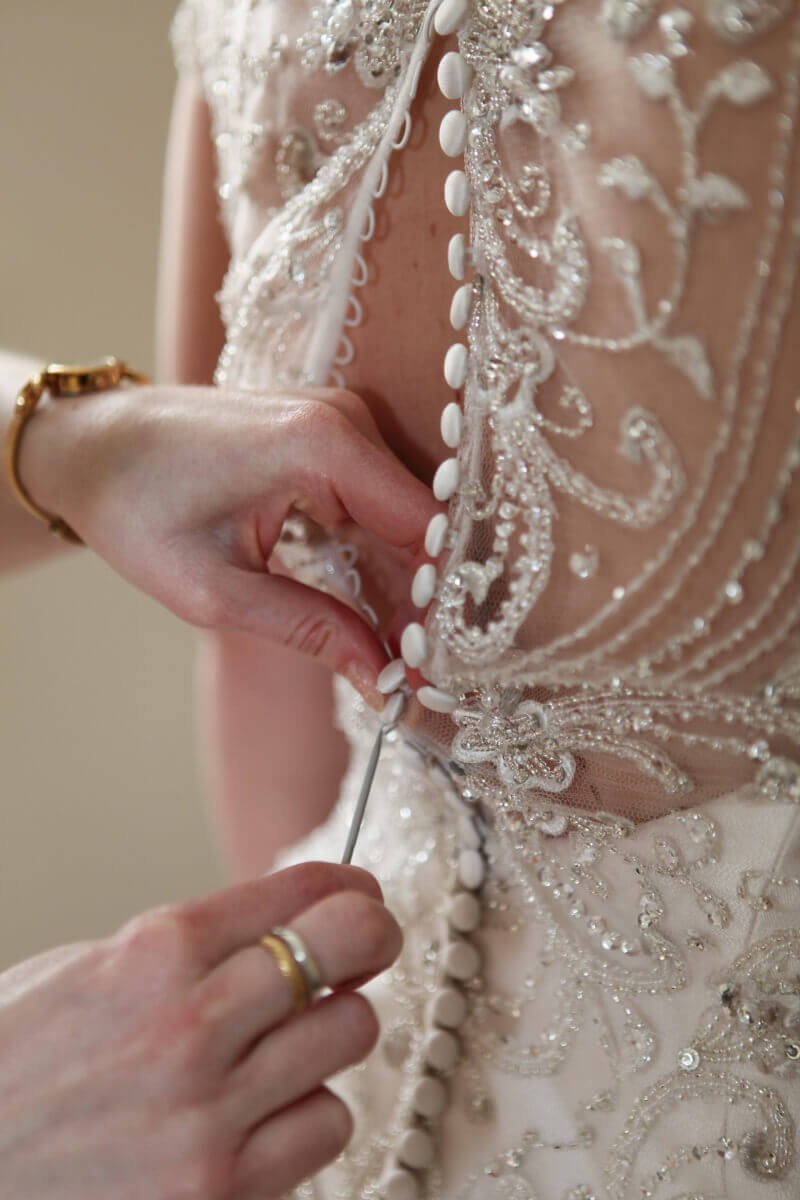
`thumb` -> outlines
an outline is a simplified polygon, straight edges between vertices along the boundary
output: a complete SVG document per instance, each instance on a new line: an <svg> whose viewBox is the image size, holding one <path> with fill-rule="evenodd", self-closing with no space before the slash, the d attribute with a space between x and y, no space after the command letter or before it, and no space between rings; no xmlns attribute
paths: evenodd
<svg viewBox="0 0 800 1200"><path fill-rule="evenodd" d="M385 701L376 688L376 678L387 662L387 656L378 637L365 620L349 607L326 593L281 575L246 570L229 565L222 576L218 595L220 610L216 627L260 636L302 653L350 680L371 706L379 710Z"/></svg>

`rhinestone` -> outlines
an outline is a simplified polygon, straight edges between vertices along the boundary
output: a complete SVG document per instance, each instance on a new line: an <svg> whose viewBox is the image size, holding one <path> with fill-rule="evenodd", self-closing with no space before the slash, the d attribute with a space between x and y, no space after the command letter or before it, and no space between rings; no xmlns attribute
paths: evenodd
<svg viewBox="0 0 800 1200"><path fill-rule="evenodd" d="M764 548L762 543L755 539L749 539L744 543L743 552L745 558L751 561L757 561L764 557Z"/></svg>
<svg viewBox="0 0 800 1200"><path fill-rule="evenodd" d="M469 1104L468 1115L471 1120L475 1122L484 1122L492 1119L494 1112L492 1101L488 1096L480 1094L476 1094L471 1097Z"/></svg>
<svg viewBox="0 0 800 1200"><path fill-rule="evenodd" d="M700 1056L697 1050L691 1046L680 1051L678 1055L678 1062L681 1069L688 1072L697 1070L700 1064Z"/></svg>
<svg viewBox="0 0 800 1200"><path fill-rule="evenodd" d="M588 579L597 573L599 561L598 551L595 547L587 545L583 550L574 552L569 559L569 567L573 574L582 579Z"/></svg>
<svg viewBox="0 0 800 1200"><path fill-rule="evenodd" d="M751 744L748 749L748 756L755 761L767 761L770 756L770 748L767 741L763 739L759 739Z"/></svg>
<svg viewBox="0 0 800 1200"><path fill-rule="evenodd" d="M736 604L740 603L743 598L743 589L739 581L734 579L727 582L724 589L726 597L730 603Z"/></svg>

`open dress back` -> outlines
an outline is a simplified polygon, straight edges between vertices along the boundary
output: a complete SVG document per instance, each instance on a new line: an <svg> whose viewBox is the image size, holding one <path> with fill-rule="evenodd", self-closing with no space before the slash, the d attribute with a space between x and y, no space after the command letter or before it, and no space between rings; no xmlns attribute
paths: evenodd
<svg viewBox="0 0 800 1200"><path fill-rule="evenodd" d="M344 1156L296 1194L318 1200L795 1200L800 1189L800 666L800 147L797 143L800 5L784 0L420 0L183 0L173 28L179 66L199 75L211 112L231 264L219 299L228 336L216 380L230 389L348 385L363 339L405 338L402 306L391 329L371 323L369 297L403 283L373 269L385 198L416 134L448 164L434 225L418 234L432 280L451 280L450 344L430 367L431 395L446 397L434 489L449 509L431 524L396 673L406 710L385 744L356 860L376 872L407 936L399 964L368 989L382 1022L381 1044L369 1061L336 1082L356 1115L356 1136ZM300 576L334 589L370 617L382 613L381 580L362 569L356 546L289 524L283 549ZM284 859L337 858L379 720L343 682L336 707L353 754L333 815ZM433 63L448 108L438 128L419 110L419 80Z"/></svg>

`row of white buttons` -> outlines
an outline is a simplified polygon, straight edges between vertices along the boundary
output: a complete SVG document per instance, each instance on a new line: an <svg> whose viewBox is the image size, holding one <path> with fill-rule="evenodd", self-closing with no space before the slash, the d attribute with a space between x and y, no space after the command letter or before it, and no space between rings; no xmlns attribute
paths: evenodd
<svg viewBox="0 0 800 1200"><path fill-rule="evenodd" d="M427 657L427 639L422 623L411 622L401 636L401 659L389 664L378 680L378 688L387 695L401 685L404 678L402 663L414 670L422 667ZM471 70L459 52L451 51L442 56L438 72L439 89L447 99L461 99L470 83ZM466 143L466 120L460 108L446 113L440 127L440 142L445 153L451 156L462 154ZM445 185L445 205L453 216L463 217L469 210L469 190L466 173L461 169L450 172ZM469 0L443 0L434 17L434 28L444 36L459 30L469 13ZM436 472L432 485L435 498L446 503L457 492L460 481L460 468L457 455L442 461ZM465 385L468 367L468 349L464 343L455 343L448 349L444 363L444 376L448 386L457 391ZM433 599L436 586L436 570L432 563L425 563L417 571L412 584L411 597L416 608L425 609ZM448 449L457 450L463 431L463 414L458 404L452 401L444 409L441 420L441 437ZM470 264L470 254L464 234L460 232L451 238L448 248L448 267L453 278L462 281ZM468 324L473 296L472 283L461 284L454 294L450 314L451 325L458 332ZM436 559L445 547L449 523L445 514L437 514L429 524L425 540L426 554ZM427 685L417 689L417 697L421 704L435 712L451 713L457 700L440 689Z"/></svg>
<svg viewBox="0 0 800 1200"><path fill-rule="evenodd" d="M482 886L486 865L475 843L474 826L469 822L472 838L465 840L459 859L459 885L448 912L451 937L443 953L444 982L433 996L429 1011L431 1026L423 1046L426 1072L417 1084L411 1099L411 1114L428 1125L442 1115L447 1103L447 1088L438 1075L454 1069L461 1051L455 1031L467 1016L467 1002L460 988L480 971L480 954L463 935L479 927L482 909L475 893ZM415 1125L402 1134L392 1166L381 1183L382 1200L417 1200L421 1192L418 1172L431 1168L436 1154L433 1133L427 1128ZM414 621L404 629L401 639L401 659L389 664L378 680L379 690L388 694L404 684L405 666L418 670L427 659L427 640L423 624ZM444 54L438 69L439 88L447 100L461 99L470 83L470 68L458 52ZM464 153L468 125L461 109L447 112L440 126L440 145L450 158ZM469 0L442 0L433 18L436 32L445 37L459 30L469 14ZM446 178L445 203L452 216L463 217L469 209L469 189L465 171L456 169ZM468 357L467 346L459 342L448 349L444 365L445 381L455 391L463 387L467 379ZM433 491L437 499L445 503L456 493L460 480L459 462L455 455L441 463L434 476ZM426 609L436 593L436 568L427 562L417 570L410 593L415 607ZM441 431L445 446L456 451L463 432L463 416L459 405L451 401L442 412ZM471 284L463 284L455 291L450 312L451 326L458 332L468 324L473 293ZM446 514L438 514L430 521L425 540L425 551L433 560L441 554L447 541L448 521ZM464 234L456 234L448 245L448 265L452 277L463 281L470 259ZM455 697L427 684L416 691L419 702L434 712L449 713L457 707Z"/></svg>

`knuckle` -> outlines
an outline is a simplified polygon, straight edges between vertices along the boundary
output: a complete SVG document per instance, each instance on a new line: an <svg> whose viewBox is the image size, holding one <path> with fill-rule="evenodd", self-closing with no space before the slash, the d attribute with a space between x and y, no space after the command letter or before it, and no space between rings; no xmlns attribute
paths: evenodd
<svg viewBox="0 0 800 1200"><path fill-rule="evenodd" d="M333 388L326 390L323 399L324 403L338 411L343 415L350 418L361 419L370 414L368 406L359 395L346 389Z"/></svg>
<svg viewBox="0 0 800 1200"><path fill-rule="evenodd" d="M318 398L308 398L298 403L293 412L293 416L301 433L305 436L317 434L329 436L331 428L342 423L343 417L339 410L324 399Z"/></svg>
<svg viewBox="0 0 800 1200"><path fill-rule="evenodd" d="M193 936L190 923L179 907L165 906L147 912L135 918L122 929L121 934L123 949L136 958L154 959L162 966L182 967L193 958Z"/></svg>

